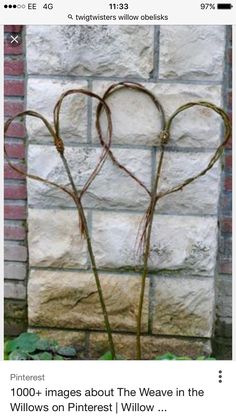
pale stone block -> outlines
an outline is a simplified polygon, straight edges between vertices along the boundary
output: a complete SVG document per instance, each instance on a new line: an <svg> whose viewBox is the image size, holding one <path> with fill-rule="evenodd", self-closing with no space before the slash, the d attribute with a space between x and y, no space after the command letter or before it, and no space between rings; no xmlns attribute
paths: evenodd
<svg viewBox="0 0 236 419"><path fill-rule="evenodd" d="M149 74L153 69L153 44L154 40L153 33L154 29L153 26L103 25L96 25L90 26L78 25L74 26L54 25L52 31L52 27L47 25L37 26L29 25L27 28L26 38L28 71L29 74L50 74L86 76L96 75L125 77L130 76L149 78Z"/></svg>
<svg viewBox="0 0 236 419"><path fill-rule="evenodd" d="M89 188L83 199L86 206L98 208L134 208L138 209L146 207L148 202L148 193L141 187L130 177L116 166L108 157L100 172ZM63 185L69 186L68 179L60 157L53 147L48 146L30 145L28 153L28 163L29 171L34 174ZM80 191L93 171L99 160L102 150L99 148L71 147L67 147L65 153L78 190ZM74 203L70 196L56 188L34 180L28 180L28 199L31 206L74 206ZM119 160L123 164L149 188L151 183L151 152L146 150L116 149L114 154Z"/></svg>
<svg viewBox="0 0 236 419"><path fill-rule="evenodd" d="M84 268L88 265L86 240L81 237L79 226L77 211L56 209L52 210L29 209L28 216L28 233L29 255L29 262L31 266L46 267L64 267L68 268L73 267Z"/></svg>
<svg viewBox="0 0 236 419"><path fill-rule="evenodd" d="M160 145L159 135L162 128L160 114L152 101L146 94L129 89L123 88L112 95L106 100L112 112L113 132L112 143L116 144L145 145ZM221 137L221 118L211 110L200 106L196 106L179 114L173 121L171 128L170 135L169 146L201 148L213 148L219 145ZM211 102L218 106L222 105L222 95L220 86L210 84L202 85L176 83L174 84L157 82L156 84L150 83L142 84L155 95L163 107L167 119L181 106L189 102L198 101L206 101ZM98 81L93 83L93 91L102 96L107 89L111 84L111 82ZM93 103L93 141L99 141L95 127L95 113L97 104ZM105 137L107 124L104 113L102 111L100 121Z"/></svg>
<svg viewBox="0 0 236 419"><path fill-rule="evenodd" d="M210 338L212 336L214 315L214 301L215 297L214 286L214 282L213 278L181 278L155 277L154 284L153 315L153 327L152 329L154 334L178 336L206 337Z"/></svg>
<svg viewBox="0 0 236 419"><path fill-rule="evenodd" d="M223 76L224 66L225 36L225 27L222 25L212 26L214 25L184 25L176 26L162 25L160 32L160 45L159 72L160 78L164 78L168 79L175 78L193 80L217 80L221 81Z"/></svg>
<svg viewBox="0 0 236 419"><path fill-rule="evenodd" d="M93 273L31 270L28 286L28 304L29 326L77 329L90 329L105 330L104 320ZM112 329L120 331L135 331L140 289L140 279L138 275L100 274L101 284L108 313ZM147 282L144 301L142 330L147 332L148 322L148 280Z"/></svg>
<svg viewBox="0 0 236 419"><path fill-rule="evenodd" d="M217 220L214 216L205 218L189 216L177 216L159 215L154 218L149 263L149 268L153 270L162 270L183 271L198 275L210 276L214 274L217 243ZM98 266L119 269L142 266L142 258L138 247L140 234L142 230L142 217L134 214L100 213L93 214L93 244Z"/></svg>
<svg viewBox="0 0 236 419"><path fill-rule="evenodd" d="M220 189L220 164L218 161L214 167L203 176L199 178L179 191L162 198L158 201L156 211L161 212L175 214L217 215L218 211L218 204ZM202 153L166 152L164 156L158 192L164 192L173 188L181 184L186 180L195 176L207 167L213 153ZM160 158L160 153L157 153L157 166Z"/></svg>
<svg viewBox="0 0 236 419"><path fill-rule="evenodd" d="M87 82L79 81L73 81L62 79L29 78L27 85L27 109L39 112L53 125L53 109L62 94L68 90L75 89L87 89ZM65 98L62 103L60 114L60 134L66 146L67 141L71 140L75 142L87 142L87 96L80 94L73 94ZM50 139L53 145L53 140L48 130L40 119L29 116L28 115L26 124L29 141L36 142L47 139L48 142Z"/></svg>
<svg viewBox="0 0 236 419"><path fill-rule="evenodd" d="M142 359L151 360L159 355L163 355L169 351L177 356L189 356L195 358L198 356L209 355L211 354L211 344L210 340L191 340L165 337L149 336L141 336L142 354ZM117 334L113 334L113 338L117 354L122 356L126 359L130 359L132 360L136 359L136 339L135 335L124 335L115 333ZM95 333L91 332L89 340L89 358L93 359L97 359L109 350L107 336L103 333Z"/></svg>

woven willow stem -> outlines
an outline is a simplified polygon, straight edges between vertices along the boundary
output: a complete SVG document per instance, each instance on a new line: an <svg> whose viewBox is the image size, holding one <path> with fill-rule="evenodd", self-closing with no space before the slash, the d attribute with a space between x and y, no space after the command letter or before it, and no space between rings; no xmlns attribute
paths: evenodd
<svg viewBox="0 0 236 419"><path fill-rule="evenodd" d="M91 263L91 265L95 280L99 297L100 303L102 309L104 320L105 327L107 332L110 349L113 359L116 359L116 354L112 334L111 328L105 303L101 285L96 264L95 258L92 247L86 218L84 212L84 210L79 197L78 198L77 190L66 159L62 153L61 158L63 162L66 171L74 194L74 201L76 205L79 217L82 223L83 227L83 231L86 241Z"/></svg>
<svg viewBox="0 0 236 419"><path fill-rule="evenodd" d="M147 235L145 241L145 247L143 263L143 268L141 280L141 285L139 302L137 319L136 342L136 357L139 361L142 357L141 346L141 336L142 314L143 306L145 291L146 279L148 271L148 263L150 251L151 236L152 230L153 220L155 211L156 203L157 203L156 196L157 190L159 183L161 172L163 162L164 152L164 145L162 148L157 170L156 176L153 188L151 199L149 215L149 222L147 231Z"/></svg>

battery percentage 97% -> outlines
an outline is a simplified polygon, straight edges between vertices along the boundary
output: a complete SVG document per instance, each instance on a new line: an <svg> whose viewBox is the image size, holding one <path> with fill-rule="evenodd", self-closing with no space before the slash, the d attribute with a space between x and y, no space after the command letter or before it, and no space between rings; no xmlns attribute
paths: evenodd
<svg viewBox="0 0 236 419"><path fill-rule="evenodd" d="M216 9L216 5L213 3L201 3L200 6L201 9L204 10L214 10Z"/></svg>

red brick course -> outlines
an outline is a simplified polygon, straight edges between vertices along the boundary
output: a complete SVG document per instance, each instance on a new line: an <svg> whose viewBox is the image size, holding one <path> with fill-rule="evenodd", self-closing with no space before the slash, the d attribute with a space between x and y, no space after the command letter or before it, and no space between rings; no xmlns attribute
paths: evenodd
<svg viewBox="0 0 236 419"><path fill-rule="evenodd" d="M231 233L232 231L232 218L230 217L225 217L221 222L220 227L222 232L225 233Z"/></svg>
<svg viewBox="0 0 236 419"><path fill-rule="evenodd" d="M6 163L4 166L4 178L7 179L25 179L25 176L19 173L15 170L13 169ZM14 166L20 170L25 171L25 165L19 163L15 163Z"/></svg>
<svg viewBox="0 0 236 419"><path fill-rule="evenodd" d="M15 60L5 60L4 65L4 74L6 75L15 76L19 76L24 74L24 63L23 59L19 59Z"/></svg>
<svg viewBox="0 0 236 419"><path fill-rule="evenodd" d="M6 280L6 285L13 284L6 289L6 298L15 299L24 299L24 304L26 304L25 298L26 292L19 295L16 284L20 281L24 288L24 282L27 278L27 253L26 230L26 220L27 210L26 205L27 194L25 177L12 169L6 162L4 166L4 175L6 181L4 187L4 197L5 201L4 210L4 217L5 221L4 230L5 237L4 256L5 263L4 276ZM23 27L19 25L8 25L4 27L5 35L4 50L5 48L4 73L5 78L4 85L4 115L6 119L24 111L24 93L25 89L24 82L25 65L24 48L24 43L13 47L7 40L11 33L20 33ZM13 160L14 164L21 170L25 170L25 166L23 162L25 158L25 140L26 132L23 121L19 119L12 123L6 134L6 139L5 143L9 157ZM14 333L14 321L11 326L7 333ZM24 329L27 321L23 319Z"/></svg>
<svg viewBox="0 0 236 419"><path fill-rule="evenodd" d="M5 204L4 207L4 219L7 220L26 220L26 209L25 205L7 204Z"/></svg>
<svg viewBox="0 0 236 419"><path fill-rule="evenodd" d="M24 109L24 104L22 100L20 101L13 100L9 100L9 97L7 101L6 99L4 102L4 113L5 117L14 116L19 113L23 111Z"/></svg>
<svg viewBox="0 0 236 419"><path fill-rule="evenodd" d="M18 159L24 159L25 157L25 146L24 142L17 142L17 143L6 141L5 143L7 152L9 157L11 158Z"/></svg>
<svg viewBox="0 0 236 419"><path fill-rule="evenodd" d="M4 229L4 234L5 240L11 240L24 241L26 237L26 230L25 226L10 224L5 224Z"/></svg>
<svg viewBox="0 0 236 419"><path fill-rule="evenodd" d="M6 80L4 84L4 95L7 96L24 96L24 81L22 80Z"/></svg>
<svg viewBox="0 0 236 419"><path fill-rule="evenodd" d="M25 200L27 197L27 192L26 185L24 184L10 184L9 186L7 183L4 187L4 198L10 200Z"/></svg>
<svg viewBox="0 0 236 419"><path fill-rule="evenodd" d="M23 48L22 44L21 44L17 46L12 46L8 43L10 42L5 41L4 44L4 54L7 55L15 56L18 55L22 55L23 53Z"/></svg>
<svg viewBox="0 0 236 419"><path fill-rule="evenodd" d="M6 137L21 138L25 138L26 134L26 131L24 125L22 123L14 122L13 122L8 129L6 133Z"/></svg>

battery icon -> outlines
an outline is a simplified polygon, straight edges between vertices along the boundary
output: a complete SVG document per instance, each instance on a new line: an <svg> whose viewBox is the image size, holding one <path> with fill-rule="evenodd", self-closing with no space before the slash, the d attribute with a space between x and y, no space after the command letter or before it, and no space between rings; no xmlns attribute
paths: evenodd
<svg viewBox="0 0 236 419"><path fill-rule="evenodd" d="M233 5L229 3L221 3L217 4L217 9L222 10L227 10L233 8Z"/></svg>

